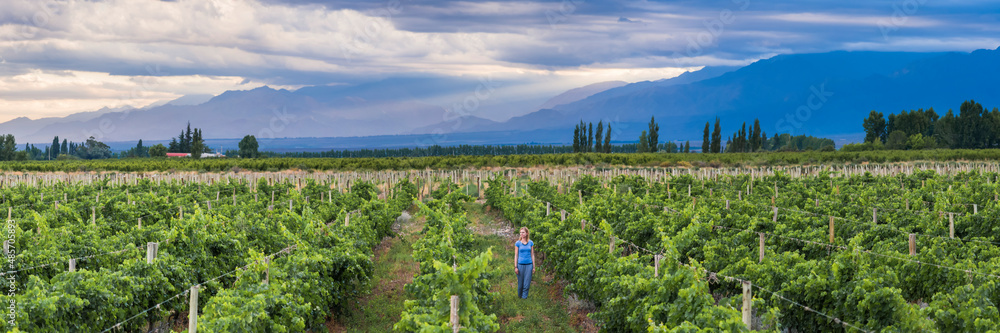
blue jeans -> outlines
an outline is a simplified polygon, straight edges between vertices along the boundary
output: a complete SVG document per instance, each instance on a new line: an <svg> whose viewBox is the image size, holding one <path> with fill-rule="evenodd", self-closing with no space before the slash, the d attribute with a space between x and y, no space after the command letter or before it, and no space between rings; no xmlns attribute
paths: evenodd
<svg viewBox="0 0 1000 333"><path fill-rule="evenodd" d="M528 296L529 288L531 283L533 264L517 264L518 272L517 276L518 286L517 288L518 296L525 300Z"/></svg>

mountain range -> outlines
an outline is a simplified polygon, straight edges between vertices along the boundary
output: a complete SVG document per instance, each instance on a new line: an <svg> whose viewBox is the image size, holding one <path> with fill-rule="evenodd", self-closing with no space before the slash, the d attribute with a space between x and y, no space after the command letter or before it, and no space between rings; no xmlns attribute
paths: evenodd
<svg viewBox="0 0 1000 333"><path fill-rule="evenodd" d="M217 96L187 96L172 102L141 108L104 109L57 118L30 119L23 117L0 123L0 133L14 134L18 142L47 143L56 135L78 142L92 135L107 142L152 141L174 138L189 121L211 139L230 139L252 134L261 139L272 139L273 148L281 148L281 138L336 138L345 145L337 148L413 146L431 144L499 144L542 143L565 144L571 142L571 128L580 121L611 123L615 142L633 141L654 115L660 125L660 140L688 140L700 145L704 124L720 117L725 138L737 130L742 123L759 119L765 133L789 133L841 138L837 145L860 138L862 121L872 109L885 113L932 107L941 115L971 98L990 109L1000 105L1000 49L936 53L844 51L822 53L780 55L741 67L707 67L669 79L632 83L604 82L574 89L545 100L528 99L492 104L486 111L502 108L516 116L505 119L470 116L453 116L445 101L468 95L480 81L466 78L395 78L354 86L309 86L292 91L265 87L243 91L228 91Z"/></svg>

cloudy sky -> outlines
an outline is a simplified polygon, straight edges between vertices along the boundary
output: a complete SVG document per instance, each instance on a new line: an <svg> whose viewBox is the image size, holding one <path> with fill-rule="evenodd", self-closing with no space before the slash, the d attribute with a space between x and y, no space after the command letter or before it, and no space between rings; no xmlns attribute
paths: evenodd
<svg viewBox="0 0 1000 333"><path fill-rule="evenodd" d="M264 85L292 89L307 85L359 84L396 76L516 79L525 93L550 94L591 83L612 80L631 82L666 78L706 65L741 65L782 53L807 53L837 50L966 51L1000 46L1000 2L919 0L891 1L798 0L666 1L469 1L427 0L349 1L295 0L0 0L0 122L19 116L38 118L126 105L141 106L190 94L217 94L227 90L255 88Z"/></svg>

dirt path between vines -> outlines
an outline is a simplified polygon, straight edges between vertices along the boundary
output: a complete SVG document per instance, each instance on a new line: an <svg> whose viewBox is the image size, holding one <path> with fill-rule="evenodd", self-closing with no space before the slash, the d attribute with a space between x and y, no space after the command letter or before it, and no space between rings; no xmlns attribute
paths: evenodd
<svg viewBox="0 0 1000 333"><path fill-rule="evenodd" d="M481 237L484 247L491 247L495 258L491 263L494 278L490 281L493 286L493 292L500 292L493 305L493 311L497 314L501 332L598 332L597 328L587 314L593 311L592 305L564 296L565 282L555 278L552 272L547 269L547 264L540 253L536 253L538 264L529 292L529 299L520 299L516 294L516 276L513 271L514 263L514 251L513 244L517 238L518 230L494 212L487 212L481 203L467 205L468 217L471 221L470 228Z"/></svg>
<svg viewBox="0 0 1000 333"><path fill-rule="evenodd" d="M412 249L411 244L418 239L426 218L421 217L410 219L395 226L397 233L397 237L387 237L374 249L374 260L375 270L372 283L372 289L370 294L363 296L355 303L350 305L345 314L331 316L325 325L329 332L391 332L393 324L399 321L400 315L403 311L403 303L406 298L404 286L409 283L419 271L419 264L411 257Z"/></svg>

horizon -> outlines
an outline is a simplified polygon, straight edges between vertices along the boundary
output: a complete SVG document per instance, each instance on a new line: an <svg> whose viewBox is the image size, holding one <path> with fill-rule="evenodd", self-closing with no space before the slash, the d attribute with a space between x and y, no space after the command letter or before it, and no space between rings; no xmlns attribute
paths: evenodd
<svg viewBox="0 0 1000 333"><path fill-rule="evenodd" d="M835 51L966 52L1000 47L997 3L974 1L944 4L909 1L856 2L848 9L840 2L803 3L791 1L762 3L740 0L703 3L543 1L491 2L439 1L426 2L396 1L361 3L348 1L276 0L246 1L158 1L126 6L124 1L80 2L15 0L0 18L0 123L19 117L35 119L125 107L144 107L192 95L218 95L227 91L248 90L264 86L292 90L308 86L355 86L401 78L497 79L506 83L494 99L484 101L476 116L497 121L532 112L529 106L570 89L607 81L641 82L670 78L706 66L742 66L781 54L821 53ZM445 109L469 93L463 91L427 100Z"/></svg>

